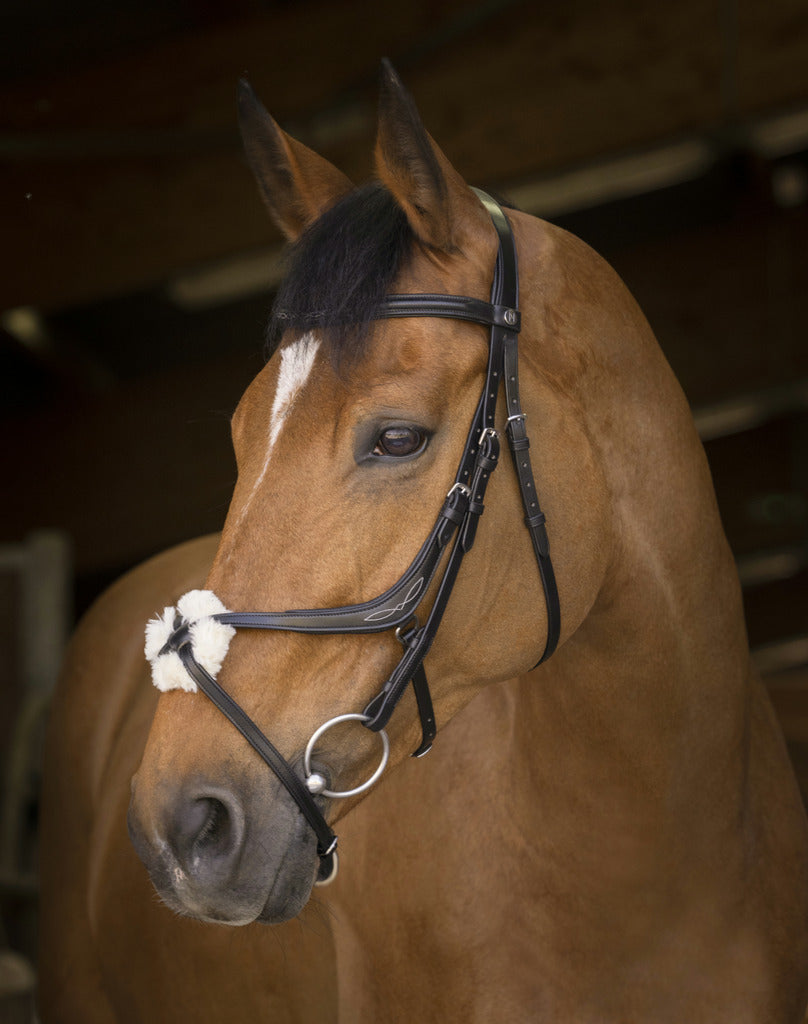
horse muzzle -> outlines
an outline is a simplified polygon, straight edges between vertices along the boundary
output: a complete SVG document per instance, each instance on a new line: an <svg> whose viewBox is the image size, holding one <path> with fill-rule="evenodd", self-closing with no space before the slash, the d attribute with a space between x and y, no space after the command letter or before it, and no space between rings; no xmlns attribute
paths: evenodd
<svg viewBox="0 0 808 1024"><path fill-rule="evenodd" d="M130 838L161 899L176 913L205 921L243 926L256 920L277 924L298 915L309 898L318 870L316 839L297 809L277 791L272 798L259 788L202 783L140 788L135 776L127 821Z"/></svg>

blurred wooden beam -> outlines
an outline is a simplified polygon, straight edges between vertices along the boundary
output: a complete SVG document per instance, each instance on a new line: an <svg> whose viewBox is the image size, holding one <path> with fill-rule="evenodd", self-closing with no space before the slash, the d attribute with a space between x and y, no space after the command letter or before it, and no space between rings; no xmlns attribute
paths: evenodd
<svg viewBox="0 0 808 1024"><path fill-rule="evenodd" d="M398 64L430 129L467 178L483 183L514 183L557 168L681 136L728 131L745 119L808 99L808 7L799 0L744 6L734 27L726 25L723 0L684 0L676 5L653 5L644 0L620 0L608 5L582 0L569 8L503 0L471 9L460 0L387 6L352 0L337 5L318 1L291 5L265 16L175 38L130 56L63 75L0 85L3 228L7 265L0 277L0 309L24 304L56 309L149 286L182 269L275 241L240 157L233 108L235 81L246 71L277 118L359 179L369 173L377 60L386 53Z"/></svg>

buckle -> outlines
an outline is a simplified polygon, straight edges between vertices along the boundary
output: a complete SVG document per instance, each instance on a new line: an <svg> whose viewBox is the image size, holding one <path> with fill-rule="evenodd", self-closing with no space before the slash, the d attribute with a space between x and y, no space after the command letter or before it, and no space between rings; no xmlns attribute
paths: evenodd
<svg viewBox="0 0 808 1024"><path fill-rule="evenodd" d="M491 427L487 427L482 430L479 438L477 456L475 462L477 470L485 470L492 473L498 463L500 452L500 443L498 431Z"/></svg>
<svg viewBox="0 0 808 1024"><path fill-rule="evenodd" d="M408 646L408 640L420 629L420 624L417 615L413 613L407 620L395 629L395 638L404 646Z"/></svg>

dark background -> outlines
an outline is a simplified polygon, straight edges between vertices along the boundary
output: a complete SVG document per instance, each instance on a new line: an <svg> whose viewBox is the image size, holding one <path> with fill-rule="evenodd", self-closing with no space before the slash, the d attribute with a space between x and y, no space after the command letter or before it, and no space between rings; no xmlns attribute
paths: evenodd
<svg viewBox="0 0 808 1024"><path fill-rule="evenodd" d="M8 564L0 589L0 740L9 749L17 716L49 682L29 679L31 658L50 622L69 622L120 572L170 544L220 527L235 478L227 422L241 392L261 365L263 328L278 270L279 237L265 216L241 154L235 124L235 82L245 73L280 124L362 181L370 172L379 58L389 55L415 97L427 126L467 181L510 195L518 205L574 230L612 262L638 298L689 398L708 451L724 520L744 584L751 645L775 698L800 776L808 781L808 7L804 0L611 0L372 3L265 0L5 0L0 25L0 399L3 498L0 504L0 549ZM18 562L44 528L67 540L73 567L57 600L26 620ZM23 903L35 894L26 838L36 817L36 743L13 814L23 814L22 835L0 853L0 891Z"/></svg>

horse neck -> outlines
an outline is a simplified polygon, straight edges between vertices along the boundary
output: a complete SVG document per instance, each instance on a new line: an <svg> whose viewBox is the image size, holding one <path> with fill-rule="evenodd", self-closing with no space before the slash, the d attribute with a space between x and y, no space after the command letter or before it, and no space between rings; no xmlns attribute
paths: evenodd
<svg viewBox="0 0 808 1024"><path fill-rule="evenodd" d="M547 740L568 743L589 761L601 759L614 766L628 759L649 779L665 785L672 769L688 757L695 774L719 753L741 759L748 710L750 666L737 574L722 530L706 459L684 397L639 309L615 274L578 241L562 235L553 240L564 252L563 270L552 271L546 260L539 261L544 300L541 317L546 329L539 345L525 352L546 394L548 382L556 393L563 433L575 417L600 480L598 494L584 496L602 515L595 552L560 552L573 568L576 557L603 559L598 591L582 598L568 596L569 606L583 599L585 613L575 631L546 667L547 684L533 690L540 721L551 724ZM559 532L576 508L559 509ZM563 317L547 311L569 310Z"/></svg>

